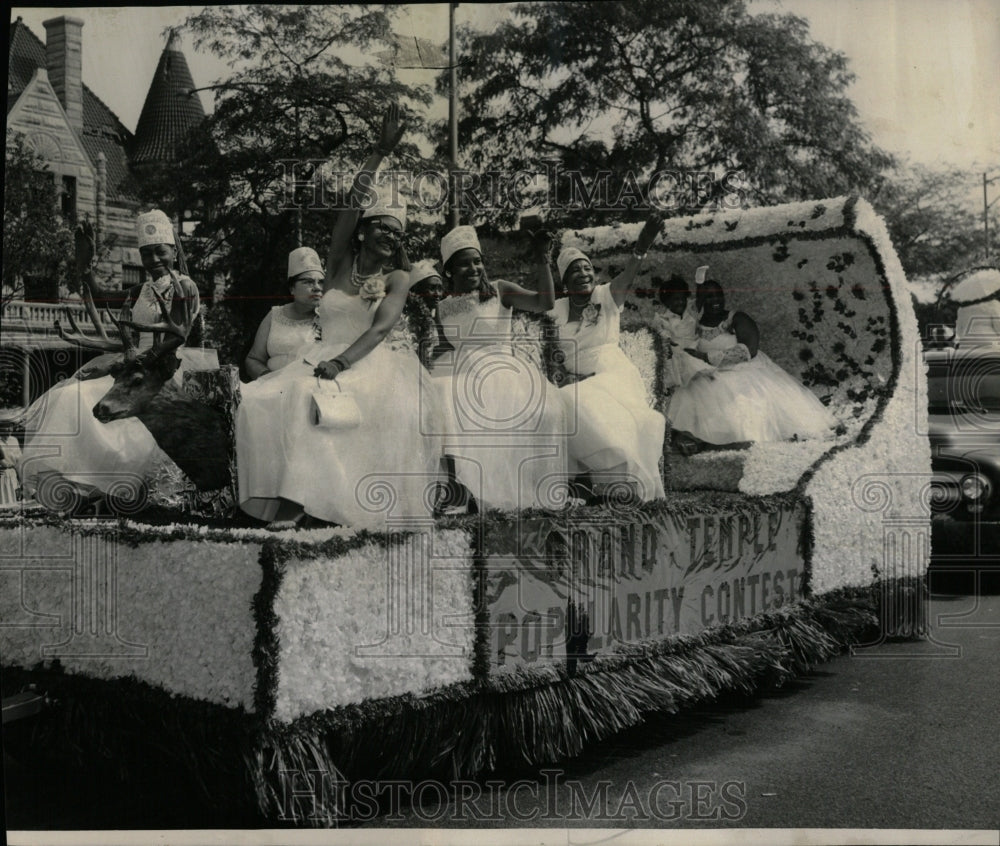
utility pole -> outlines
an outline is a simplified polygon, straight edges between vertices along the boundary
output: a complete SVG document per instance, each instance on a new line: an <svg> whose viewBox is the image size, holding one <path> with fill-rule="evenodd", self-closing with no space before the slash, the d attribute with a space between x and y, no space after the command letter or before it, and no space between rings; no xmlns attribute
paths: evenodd
<svg viewBox="0 0 1000 846"><path fill-rule="evenodd" d="M449 6L449 58L450 80L449 103L449 153L450 161L449 188L449 228L453 228L459 225L459 219L458 196L456 190L456 178L458 149L457 84L457 53L455 31L455 13L458 3L453 1Z"/></svg>
<svg viewBox="0 0 1000 846"><path fill-rule="evenodd" d="M988 201L987 186L1000 179L1000 175L988 179L987 173L983 172L983 215L984 233L985 259L988 264L991 259L991 254L988 212L990 206L997 201L1000 197L996 198L991 202Z"/></svg>

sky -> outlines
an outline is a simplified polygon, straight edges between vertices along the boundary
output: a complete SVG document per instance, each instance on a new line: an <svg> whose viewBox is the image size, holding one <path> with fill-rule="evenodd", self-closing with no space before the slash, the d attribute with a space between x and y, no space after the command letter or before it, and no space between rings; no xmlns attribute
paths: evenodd
<svg viewBox="0 0 1000 846"><path fill-rule="evenodd" d="M850 92L866 128L879 146L923 164L948 164L1000 173L1000 0L750 0L750 12L788 12L808 19L813 39L845 53L857 78ZM12 20L18 16L44 41L43 21L58 14L70 14L83 19L83 80L133 131L164 42L164 31L201 7L190 6L141 7L15 8L11 13ZM396 28L438 43L447 37L447 3L404 6ZM180 42L197 85L207 85L226 74L227 67L215 58L195 51L189 37ZM507 15L504 4L464 4L458 5L457 21L485 29L494 25ZM434 72L411 71L405 81L432 83ZM201 92L206 111L212 110L212 92ZM445 112L443 101L435 107L436 116Z"/></svg>

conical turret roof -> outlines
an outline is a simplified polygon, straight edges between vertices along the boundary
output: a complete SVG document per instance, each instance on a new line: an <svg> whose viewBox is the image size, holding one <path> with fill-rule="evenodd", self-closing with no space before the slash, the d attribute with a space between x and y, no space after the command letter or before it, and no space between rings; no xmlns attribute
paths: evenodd
<svg viewBox="0 0 1000 846"><path fill-rule="evenodd" d="M158 64L137 125L132 148L131 162L133 166L174 161L178 145L188 133L205 118L205 114L184 54L180 50L176 32L171 32Z"/></svg>

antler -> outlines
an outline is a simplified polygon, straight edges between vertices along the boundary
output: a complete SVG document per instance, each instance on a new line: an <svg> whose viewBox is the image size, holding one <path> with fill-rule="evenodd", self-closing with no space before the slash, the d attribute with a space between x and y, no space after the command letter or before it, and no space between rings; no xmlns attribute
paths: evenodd
<svg viewBox="0 0 1000 846"><path fill-rule="evenodd" d="M135 358L137 351L131 333L127 327L127 321L124 319L119 320L114 317L109 309L105 306L105 313L118 332L121 340L121 349L124 353L126 359L130 359Z"/></svg>
<svg viewBox="0 0 1000 846"><path fill-rule="evenodd" d="M66 315L72 329L72 333L65 330L57 318L54 322L54 326L60 338L82 348L108 352L121 351L123 348L122 344L114 342L107 338L106 334L101 330L102 338L90 338L83 334L76 322L71 311L67 306Z"/></svg>
<svg viewBox="0 0 1000 846"><path fill-rule="evenodd" d="M55 328L60 338L82 348L107 352L128 351L131 346L131 337L123 335L120 343L109 339L94 302L93 290L94 286L93 276L97 258L96 234L88 217L76 227L74 232L75 262L81 281L81 292L84 306L97 334L96 338L87 337L80 329L70 309L66 308L66 314L73 333L65 331L58 319L54 321ZM111 317L112 324L118 326L117 322Z"/></svg>
<svg viewBox="0 0 1000 846"><path fill-rule="evenodd" d="M120 320L121 325L130 327L142 332L155 332L172 334L186 341L194 321L191 300L187 298L179 278L171 268L170 272L174 294L174 302L181 301L183 308L183 320L179 323L174 320L164 300L155 289L151 289L161 312L162 321L154 324L141 324L128 320ZM159 343L153 346L158 347Z"/></svg>

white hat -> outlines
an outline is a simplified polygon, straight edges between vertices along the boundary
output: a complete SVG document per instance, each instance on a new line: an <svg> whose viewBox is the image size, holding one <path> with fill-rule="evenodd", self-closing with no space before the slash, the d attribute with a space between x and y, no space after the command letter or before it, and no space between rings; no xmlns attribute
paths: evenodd
<svg viewBox="0 0 1000 846"><path fill-rule="evenodd" d="M387 189L373 186L368 192L368 198L373 204L364 210L361 217L362 220L375 217L387 216L396 219L405 231L407 206L405 199L397 191L393 191L393 197L386 197Z"/></svg>
<svg viewBox="0 0 1000 846"><path fill-rule="evenodd" d="M571 247L562 249L557 258L557 265L560 281L562 280L569 266L575 261L582 259L590 262L589 257L577 248Z"/></svg>
<svg viewBox="0 0 1000 846"><path fill-rule="evenodd" d="M706 266L699 266L696 270L695 277L695 281L696 285L700 286L705 282L707 273L709 266L705 265Z"/></svg>
<svg viewBox="0 0 1000 846"><path fill-rule="evenodd" d="M323 274L323 269L318 255L314 249L307 247L298 247L290 252L288 258L288 269L287 278L290 279L308 271L318 271Z"/></svg>
<svg viewBox="0 0 1000 846"><path fill-rule="evenodd" d="M414 264L411 269L409 281L411 286L415 285L425 279L435 276L441 277L440 273L432 261L428 260L422 260Z"/></svg>
<svg viewBox="0 0 1000 846"><path fill-rule="evenodd" d="M136 228L139 248L156 244L167 244L174 246L176 242L173 225L165 213L158 209L137 215Z"/></svg>
<svg viewBox="0 0 1000 846"><path fill-rule="evenodd" d="M462 225L454 228L442 238L441 243L442 262L446 264L451 257L457 252L464 249L474 249L482 255L480 243L475 228L468 225Z"/></svg>

